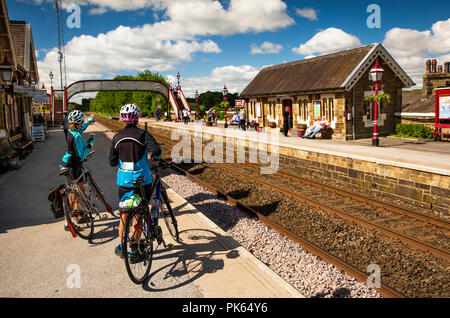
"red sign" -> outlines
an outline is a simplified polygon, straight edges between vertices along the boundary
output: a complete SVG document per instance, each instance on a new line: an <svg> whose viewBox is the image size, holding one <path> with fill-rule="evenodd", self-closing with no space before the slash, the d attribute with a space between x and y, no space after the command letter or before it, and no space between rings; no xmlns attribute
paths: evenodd
<svg viewBox="0 0 450 318"><path fill-rule="evenodd" d="M235 107L245 107L245 100L235 100Z"/></svg>

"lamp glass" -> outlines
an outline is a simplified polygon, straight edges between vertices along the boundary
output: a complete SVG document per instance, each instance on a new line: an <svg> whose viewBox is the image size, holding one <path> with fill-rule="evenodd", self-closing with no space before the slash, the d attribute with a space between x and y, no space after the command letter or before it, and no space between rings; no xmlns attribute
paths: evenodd
<svg viewBox="0 0 450 318"><path fill-rule="evenodd" d="M10 82L12 81L13 71L11 67L9 66L1 65L0 67L0 71L2 79L5 82Z"/></svg>

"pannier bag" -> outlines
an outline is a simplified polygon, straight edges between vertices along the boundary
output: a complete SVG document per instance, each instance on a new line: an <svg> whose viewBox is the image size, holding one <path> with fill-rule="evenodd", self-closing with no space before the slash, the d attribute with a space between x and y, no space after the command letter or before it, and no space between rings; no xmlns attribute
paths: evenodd
<svg viewBox="0 0 450 318"><path fill-rule="evenodd" d="M48 197L49 202L50 200L50 209L55 219L60 218L64 216L63 204L63 200L60 191L66 186L63 184L58 186L57 186L49 190Z"/></svg>

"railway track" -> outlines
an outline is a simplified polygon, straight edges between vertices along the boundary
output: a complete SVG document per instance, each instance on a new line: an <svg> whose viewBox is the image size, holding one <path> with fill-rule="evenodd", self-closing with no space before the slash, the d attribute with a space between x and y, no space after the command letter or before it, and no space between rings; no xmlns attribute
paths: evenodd
<svg viewBox="0 0 450 318"><path fill-rule="evenodd" d="M220 169L224 169L235 175L240 176L299 201L340 216L348 220L376 230L395 239L399 240L421 250L450 261L450 251L445 247L450 246L450 223L445 220L412 211L367 197L287 173L278 172L273 175L259 175L260 165L245 163L243 168L228 164L220 164ZM434 233L430 235L421 235L421 231L413 231L422 228L429 230L431 225L435 226L430 230ZM152 134L157 138L171 144L175 142L164 136ZM440 238L441 247L429 242ZM313 191L305 191L300 189L311 189L313 187ZM325 195L316 190L326 191ZM283 177L290 182L283 181ZM383 225L384 223L392 225Z"/></svg>
<svg viewBox="0 0 450 318"><path fill-rule="evenodd" d="M380 221L369 220L344 212L345 208L369 205L391 212L390 217L384 217L384 221L399 219L406 216L411 217L424 224L431 224L441 227L448 232L450 228L448 222L410 211L369 198L359 196L347 191L338 189L295 176L279 172L276 176L279 180L263 180L252 176L251 169L259 169L259 166L249 165L237 169L221 163L220 168L234 175L246 178L257 184L281 193L294 199L337 215L365 226L376 229L385 234L407 243L416 248L427 251L439 257L449 260L448 250L436 247L426 242L410 237L392 229L379 225ZM178 171L190 179L208 189L215 194L223 198L233 205L238 207L247 212L257 216L260 221L305 247L305 249L331 263L363 282L367 281L369 274L346 262L340 258L326 251L319 246L286 228L260 213L195 176L180 167L174 166ZM339 200L336 201L338 208L317 200L317 195L311 192L297 193L292 189L287 190L282 184L282 178L292 183L301 183L337 194L350 200L354 200L353 204L347 205L342 205ZM403 293L381 282L381 288L380 293L385 297L406 297ZM98 122L115 131L124 128L122 123L97 116ZM160 136L153 133L154 137L170 144L175 143L165 136ZM413 230L416 226L403 227L407 230Z"/></svg>

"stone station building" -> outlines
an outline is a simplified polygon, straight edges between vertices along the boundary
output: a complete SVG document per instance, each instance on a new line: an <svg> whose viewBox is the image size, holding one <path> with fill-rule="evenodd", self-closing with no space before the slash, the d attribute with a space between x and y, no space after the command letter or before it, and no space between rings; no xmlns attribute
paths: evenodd
<svg viewBox="0 0 450 318"><path fill-rule="evenodd" d="M369 78L369 73L377 58L384 72L381 84L385 86L383 92L390 95L390 101L381 103L378 108L378 131L380 135L387 135L395 131L395 126L399 121L395 116L395 112L400 112L402 104L402 89L412 87L414 83L411 79L380 43L376 43L368 46L317 57L263 68L239 95L246 100L246 109L249 120L256 120L260 127L280 128L283 124L282 112L285 106L290 107L292 128L305 128L313 125L315 116L325 116L329 123L332 130L331 138L346 140L372 137L373 131L374 103L365 101L365 95L374 95L373 83Z"/></svg>

